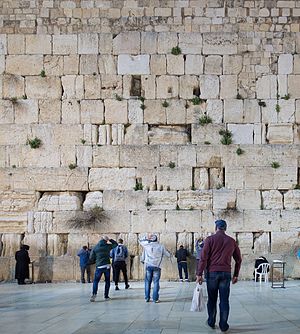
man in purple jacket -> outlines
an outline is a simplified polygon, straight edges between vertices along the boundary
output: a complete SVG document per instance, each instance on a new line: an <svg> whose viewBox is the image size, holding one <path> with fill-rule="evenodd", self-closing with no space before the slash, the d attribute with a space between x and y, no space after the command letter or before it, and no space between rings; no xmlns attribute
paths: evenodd
<svg viewBox="0 0 300 334"><path fill-rule="evenodd" d="M201 284L203 281L202 274L205 268L207 272L206 281L207 279L208 302L207 304L208 318L207 322L208 326L214 329L216 320L218 292L219 293L220 303L220 319L219 326L222 332L226 332L229 328L228 322L229 310L229 299L231 275L231 258L235 259L235 266L232 281L233 284L237 283L240 268L242 260L239 248L235 240L229 236L225 234L227 226L226 222L223 220L218 220L215 222L216 228L216 233L213 235L206 238L197 270L197 282Z"/></svg>

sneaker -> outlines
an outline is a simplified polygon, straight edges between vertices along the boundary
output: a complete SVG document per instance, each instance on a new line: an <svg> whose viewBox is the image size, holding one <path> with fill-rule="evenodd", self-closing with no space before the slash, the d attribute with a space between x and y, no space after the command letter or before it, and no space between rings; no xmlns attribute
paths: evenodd
<svg viewBox="0 0 300 334"><path fill-rule="evenodd" d="M116 291L120 290L118 286L116 286L115 289Z"/></svg>
<svg viewBox="0 0 300 334"><path fill-rule="evenodd" d="M125 286L125 289L129 289L130 285L129 284Z"/></svg>
<svg viewBox="0 0 300 334"><path fill-rule="evenodd" d="M106 300L104 301L108 301L111 300L111 299L112 298L108 297L103 298Z"/></svg>
<svg viewBox="0 0 300 334"><path fill-rule="evenodd" d="M156 301L153 302L155 303L160 303L160 300L156 300Z"/></svg>
<svg viewBox="0 0 300 334"><path fill-rule="evenodd" d="M92 295L90 298L90 302L95 302L96 296L97 295Z"/></svg>
<svg viewBox="0 0 300 334"><path fill-rule="evenodd" d="M215 325L211 326L208 324L208 321L206 321L205 324L207 328L212 329L216 329L216 326Z"/></svg>
<svg viewBox="0 0 300 334"><path fill-rule="evenodd" d="M189 279L185 279L185 282L189 282Z"/></svg>
<svg viewBox="0 0 300 334"><path fill-rule="evenodd" d="M183 282L183 279L178 280L181 282Z"/></svg>
<svg viewBox="0 0 300 334"><path fill-rule="evenodd" d="M149 297L148 299L145 299L146 304L147 303L150 302L150 301Z"/></svg>

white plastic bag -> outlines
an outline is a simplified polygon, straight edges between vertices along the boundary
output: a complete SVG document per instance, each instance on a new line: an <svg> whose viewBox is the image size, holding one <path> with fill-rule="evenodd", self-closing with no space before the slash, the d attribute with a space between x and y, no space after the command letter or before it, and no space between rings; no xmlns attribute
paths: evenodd
<svg viewBox="0 0 300 334"><path fill-rule="evenodd" d="M198 282L194 290L192 302L190 311L195 312L200 312L204 310L205 308L205 303L204 298L202 284L201 286Z"/></svg>

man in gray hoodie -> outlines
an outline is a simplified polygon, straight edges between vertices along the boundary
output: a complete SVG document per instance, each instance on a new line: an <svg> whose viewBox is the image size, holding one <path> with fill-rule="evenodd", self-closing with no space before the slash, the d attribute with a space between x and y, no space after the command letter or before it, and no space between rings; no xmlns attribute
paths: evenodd
<svg viewBox="0 0 300 334"><path fill-rule="evenodd" d="M98 289L98 285L103 273L105 278L105 283L104 296L105 300L109 300L110 278L110 270L111 266L110 261L110 251L118 245L116 241L112 239L110 239L105 235L97 244L92 250L90 256L90 263L96 263L96 267L94 279L93 284L93 288L92 295L90 299L91 303L95 301Z"/></svg>
<svg viewBox="0 0 300 334"><path fill-rule="evenodd" d="M143 257L144 255L143 261L145 265L145 298L146 302L150 302L150 295L151 287L152 279L154 283L153 290L153 302L159 303L159 282L161 274L161 265L163 257L166 256L170 259L171 255L162 244L159 243L155 234L150 234L144 238L139 240L139 242L144 249Z"/></svg>

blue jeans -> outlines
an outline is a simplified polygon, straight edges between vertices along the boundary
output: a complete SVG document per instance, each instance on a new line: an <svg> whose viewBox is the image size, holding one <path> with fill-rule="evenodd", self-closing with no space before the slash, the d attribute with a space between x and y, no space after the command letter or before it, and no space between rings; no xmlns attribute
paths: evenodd
<svg viewBox="0 0 300 334"><path fill-rule="evenodd" d="M181 279L183 278L182 274L182 270L184 270L185 278L186 279L188 279L188 273L187 266L187 262L178 262L178 270L180 279Z"/></svg>
<svg viewBox="0 0 300 334"><path fill-rule="evenodd" d="M104 273L105 281L104 298L108 298L109 297L110 281L110 267L109 269L105 268L96 268L93 284L93 295L97 295L98 287L99 282L102 276Z"/></svg>
<svg viewBox="0 0 300 334"><path fill-rule="evenodd" d="M154 302L158 300L159 298L159 287L160 289L159 282L161 274L161 269L157 267L150 266L146 266L145 281L145 298L146 300L150 300L150 295L152 279L154 284L153 289L153 298L152 298Z"/></svg>
<svg viewBox="0 0 300 334"><path fill-rule="evenodd" d="M208 325L212 327L215 325L216 320L217 306L216 307L218 296L218 292L219 294L220 302L219 306L220 312L220 319L219 326L222 331L226 331L229 327L228 323L229 309L229 299L230 289L231 273L227 272L208 272L206 277L207 281L208 301L207 305L208 317Z"/></svg>

